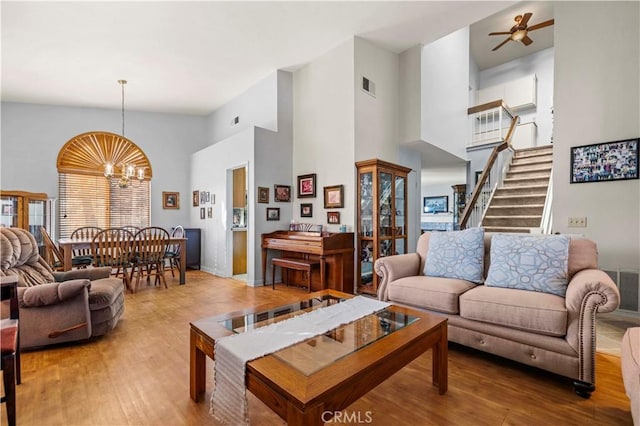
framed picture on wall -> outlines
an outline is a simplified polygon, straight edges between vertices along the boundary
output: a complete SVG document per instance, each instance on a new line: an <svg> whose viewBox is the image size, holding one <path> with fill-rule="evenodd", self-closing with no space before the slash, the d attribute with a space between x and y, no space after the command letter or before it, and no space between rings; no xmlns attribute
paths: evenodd
<svg viewBox="0 0 640 426"><path fill-rule="evenodd" d="M340 224L340 212L334 211L330 211L332 212L327 212L327 222L330 224Z"/></svg>
<svg viewBox="0 0 640 426"><path fill-rule="evenodd" d="M194 190L196 191L193 191L192 202L194 207L200 206L199 205L200 201L200 195L198 190Z"/></svg>
<svg viewBox="0 0 640 426"><path fill-rule="evenodd" d="M344 185L337 185L333 186L324 186L324 208L343 208L344 200Z"/></svg>
<svg viewBox="0 0 640 426"><path fill-rule="evenodd" d="M266 220L269 221L276 221L280 220L280 208L267 208L266 211Z"/></svg>
<svg viewBox="0 0 640 426"><path fill-rule="evenodd" d="M571 170L570 183L580 183L638 179L638 158L640 138L571 147Z"/></svg>
<svg viewBox="0 0 640 426"><path fill-rule="evenodd" d="M290 201L291 193L291 187L286 185L276 185L278 184L274 185L274 200L277 202L288 202Z"/></svg>
<svg viewBox="0 0 640 426"><path fill-rule="evenodd" d="M300 205L300 216L303 217L312 217L313 215L313 204L309 203L304 203Z"/></svg>
<svg viewBox="0 0 640 426"><path fill-rule="evenodd" d="M202 207L200 209L200 219L205 219L205 209L206 208Z"/></svg>
<svg viewBox="0 0 640 426"><path fill-rule="evenodd" d="M164 190L162 194L163 196L163 209L179 209L179 192L164 192Z"/></svg>
<svg viewBox="0 0 640 426"><path fill-rule="evenodd" d="M298 198L312 198L316 197L316 174L309 174L305 175L301 175L297 177L298 183Z"/></svg>
<svg viewBox="0 0 640 426"><path fill-rule="evenodd" d="M268 203L269 201L269 188L267 187L258 187L258 203Z"/></svg>

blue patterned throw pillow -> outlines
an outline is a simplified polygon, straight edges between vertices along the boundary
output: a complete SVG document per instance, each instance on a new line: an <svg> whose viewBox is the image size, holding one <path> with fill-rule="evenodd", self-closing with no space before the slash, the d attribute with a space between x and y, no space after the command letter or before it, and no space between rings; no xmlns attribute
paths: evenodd
<svg viewBox="0 0 640 426"><path fill-rule="evenodd" d="M437 232L432 233L429 239L429 246L424 269L424 275L438 277L462 279L476 283L482 283L483 279L484 237L484 230L480 228L471 228L463 231Z"/></svg>
<svg viewBox="0 0 640 426"><path fill-rule="evenodd" d="M540 236L495 234L491 239L490 266L486 282L487 286L512 288L549 293L564 297L568 283L568 255L570 239L566 236L558 235Z"/></svg>

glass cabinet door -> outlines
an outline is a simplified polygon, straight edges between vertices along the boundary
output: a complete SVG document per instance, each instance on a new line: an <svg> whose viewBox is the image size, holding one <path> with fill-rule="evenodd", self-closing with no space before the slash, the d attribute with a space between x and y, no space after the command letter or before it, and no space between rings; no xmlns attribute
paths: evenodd
<svg viewBox="0 0 640 426"><path fill-rule="evenodd" d="M383 237L392 235L391 229L393 225L392 222L392 189L393 175L389 173L381 172L379 174L379 235Z"/></svg>
<svg viewBox="0 0 640 426"><path fill-rule="evenodd" d="M373 228L373 175L370 171L369 173L362 173L360 176L360 193L361 197L360 202L360 232L363 237L370 237L374 231Z"/></svg>
<svg viewBox="0 0 640 426"><path fill-rule="evenodd" d="M1 206L0 215L0 225L4 227L18 227L18 198L11 196L2 196L0 199Z"/></svg>
<svg viewBox="0 0 640 426"><path fill-rule="evenodd" d="M35 237L40 246L44 243L41 233L41 227L46 227L46 201L40 200L29 200L28 206L29 226L29 232Z"/></svg>

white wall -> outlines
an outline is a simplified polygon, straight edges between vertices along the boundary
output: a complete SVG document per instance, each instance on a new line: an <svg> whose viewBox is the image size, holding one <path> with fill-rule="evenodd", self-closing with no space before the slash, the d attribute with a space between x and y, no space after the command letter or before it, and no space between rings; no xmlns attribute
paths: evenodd
<svg viewBox="0 0 640 426"><path fill-rule="evenodd" d="M640 231L639 227L640 187L638 180L575 184L569 184L570 168L570 147L636 137L640 136L640 65L639 32L640 2L557 2L555 6L555 44L554 107L555 111L554 152L554 203L553 218L554 230L565 233L581 233L598 243L600 267L609 270L624 269L638 272L640 268ZM567 221L570 216L587 217L587 228L568 228Z"/></svg>
<svg viewBox="0 0 640 426"><path fill-rule="evenodd" d="M294 72L293 79L294 86L293 109L293 173L292 180L299 175L317 173L316 198L294 199L293 211L294 219L303 222L323 224L329 232L339 232L339 225L328 225L323 200L323 187L343 184L345 191L345 208L335 210L340 211L342 223L348 226L349 231L353 231L355 210L355 160L354 141L355 137L354 110L354 40L350 39L317 59ZM313 218L300 218L300 202L313 203Z"/></svg>
<svg viewBox="0 0 640 426"><path fill-rule="evenodd" d="M359 37L355 37L354 56L355 120L355 161L361 161L373 158L379 158L396 164L398 160L397 141L398 125L399 61L398 55L375 45ZM361 89L362 77L366 77L375 84L375 98Z"/></svg>
<svg viewBox="0 0 640 426"><path fill-rule="evenodd" d="M421 100L421 61L423 45L417 45L399 54L399 76L398 141L401 143L413 142L421 139L421 123L422 119Z"/></svg>
<svg viewBox="0 0 640 426"><path fill-rule="evenodd" d="M466 158L466 146L469 139L467 111L468 103L469 71L469 28L465 27L434 42L424 47L422 57L422 139L427 142L461 158Z"/></svg>
<svg viewBox="0 0 640 426"><path fill-rule="evenodd" d="M120 110L56 106L3 102L1 121L1 188L7 190L21 190L46 193L51 197L58 197L58 175L56 165L57 156L63 145L76 135L91 131L122 132L122 119ZM189 181L190 156L192 152L205 146L206 118L201 116L126 111L125 122L126 137L131 140L143 150L149 159L153 172L151 184L151 224L167 228L179 224L188 225L191 196ZM180 210L163 210L162 205L162 191L176 191L180 193Z"/></svg>
<svg viewBox="0 0 640 426"><path fill-rule="evenodd" d="M191 156L190 180L193 188L202 191L208 191L215 196L216 200L215 204L194 207L189 204L191 228L202 228L201 245L201 269L226 278L232 274L232 259L233 250L231 229L232 217L230 213L232 206L232 193L228 177L229 171L238 167L247 166L248 187L252 188L254 172L254 128L251 127L226 139L197 152ZM213 218L209 219L206 214L206 208L213 207ZM248 245L248 260L254 255L254 247ZM205 219L200 218L200 208L205 208ZM247 274L248 280L254 278L248 269ZM248 224L251 226L251 217Z"/></svg>
<svg viewBox="0 0 640 426"><path fill-rule="evenodd" d="M536 146L551 144L552 118L554 79L554 48L549 48L492 68L480 71L479 80L480 89L508 82L528 75L535 74L537 78L537 103L535 107L525 109L516 112L521 118L520 123L536 122L537 128Z"/></svg>
<svg viewBox="0 0 640 426"><path fill-rule="evenodd" d="M240 95L216 110L208 116L208 133L209 141L213 143L223 140L232 135L243 131L254 126L262 127L274 131L278 130L277 124L278 80L278 71L274 71ZM239 116L239 124L233 124L233 119Z"/></svg>

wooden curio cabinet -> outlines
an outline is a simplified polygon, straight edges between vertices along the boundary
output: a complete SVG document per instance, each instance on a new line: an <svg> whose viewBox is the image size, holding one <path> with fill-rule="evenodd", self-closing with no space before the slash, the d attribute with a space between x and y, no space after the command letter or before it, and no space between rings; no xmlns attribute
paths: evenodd
<svg viewBox="0 0 640 426"><path fill-rule="evenodd" d="M1 226L22 228L29 231L36 239L39 244L43 244L40 227L48 228L47 205L48 196L44 193L35 193L23 191L6 191L2 190L0 193L0 222Z"/></svg>
<svg viewBox="0 0 640 426"><path fill-rule="evenodd" d="M358 293L377 294L379 276L375 275L374 266L375 260L381 257L398 254L405 254L407 249L407 176L411 169L376 159L356 163L357 171L358 203L356 230L358 237L358 244L357 248L359 259L356 280Z"/></svg>
<svg viewBox="0 0 640 426"><path fill-rule="evenodd" d="M453 204L452 208L453 214L453 230L460 230L460 219L464 210L466 206L466 184L461 184L452 186L453 192Z"/></svg>

